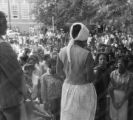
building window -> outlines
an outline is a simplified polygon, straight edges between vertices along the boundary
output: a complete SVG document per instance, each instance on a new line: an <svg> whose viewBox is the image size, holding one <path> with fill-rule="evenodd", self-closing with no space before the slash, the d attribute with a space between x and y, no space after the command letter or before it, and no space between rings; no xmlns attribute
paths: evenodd
<svg viewBox="0 0 133 120"><path fill-rule="evenodd" d="M22 4L21 5L21 18L24 19L29 19L30 17L29 8L29 4L28 3L24 3Z"/></svg>
<svg viewBox="0 0 133 120"><path fill-rule="evenodd" d="M4 12L7 16L8 14L8 4L6 3L0 3L0 11Z"/></svg>
<svg viewBox="0 0 133 120"><path fill-rule="evenodd" d="M33 13L31 16L32 21L33 20L35 20L35 15Z"/></svg>
<svg viewBox="0 0 133 120"><path fill-rule="evenodd" d="M12 19L19 19L19 6L17 4L13 4L12 6L11 4L11 13Z"/></svg>
<svg viewBox="0 0 133 120"><path fill-rule="evenodd" d="M35 8L35 3L31 3L30 8L30 18L33 20L35 20L35 16L33 12Z"/></svg>

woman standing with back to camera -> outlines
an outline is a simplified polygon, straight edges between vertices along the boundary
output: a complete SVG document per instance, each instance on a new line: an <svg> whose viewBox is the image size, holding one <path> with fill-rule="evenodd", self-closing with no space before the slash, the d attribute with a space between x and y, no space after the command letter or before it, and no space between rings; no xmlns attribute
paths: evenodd
<svg viewBox="0 0 133 120"><path fill-rule="evenodd" d="M67 47L64 47L60 52L58 57L57 66L57 74L61 76L61 75L65 75L65 79L62 90L61 110L61 120L94 120L95 114L96 109L97 97L94 86L93 86L92 82L94 78L93 73L93 66L94 62L91 53L84 48L87 46L87 40L89 36L89 31L85 25L81 23L74 23L71 27L70 31L70 35L71 39Z"/></svg>

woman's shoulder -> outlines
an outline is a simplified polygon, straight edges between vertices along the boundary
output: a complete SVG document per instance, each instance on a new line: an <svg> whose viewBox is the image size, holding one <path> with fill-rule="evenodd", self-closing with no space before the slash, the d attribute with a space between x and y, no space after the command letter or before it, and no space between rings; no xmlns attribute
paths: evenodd
<svg viewBox="0 0 133 120"><path fill-rule="evenodd" d="M44 83L53 84L62 84L62 80L57 76L56 75L52 75L44 74L46 75L42 76L42 79L41 80L46 82Z"/></svg>
<svg viewBox="0 0 133 120"><path fill-rule="evenodd" d="M13 50L11 46L8 42L2 41L0 41L0 49L1 53L3 51L6 53L10 53L14 51ZM7 51L8 52L6 52L6 51Z"/></svg>
<svg viewBox="0 0 133 120"><path fill-rule="evenodd" d="M86 49L75 45L76 46L72 47L73 51L72 49L73 52L72 53L73 57L77 56L77 58L84 61L85 59L85 62L88 57L88 59L92 58L92 56L90 52Z"/></svg>
<svg viewBox="0 0 133 120"><path fill-rule="evenodd" d="M112 71L111 74L118 74L118 69L116 69Z"/></svg>
<svg viewBox="0 0 133 120"><path fill-rule="evenodd" d="M133 80L133 72L127 71L127 75L131 77L129 78L132 78Z"/></svg>
<svg viewBox="0 0 133 120"><path fill-rule="evenodd" d="M61 77L56 74L52 76L58 81L61 82L63 81Z"/></svg>
<svg viewBox="0 0 133 120"><path fill-rule="evenodd" d="M0 38L0 45L4 45L2 44L6 45L10 45L8 42L3 39Z"/></svg>
<svg viewBox="0 0 133 120"><path fill-rule="evenodd" d="M4 41L0 41L0 47L4 47L3 48L6 46L7 47L11 47L9 43Z"/></svg>
<svg viewBox="0 0 133 120"><path fill-rule="evenodd" d="M62 49L61 47L59 54L64 53L67 51L67 47L63 47Z"/></svg>
<svg viewBox="0 0 133 120"><path fill-rule="evenodd" d="M49 74L47 72L43 74L40 78L41 79L45 79Z"/></svg>
<svg viewBox="0 0 133 120"><path fill-rule="evenodd" d="M88 55L89 51L88 50L77 45L74 45L73 48L77 50L76 51L84 53L87 53Z"/></svg>
<svg viewBox="0 0 133 120"><path fill-rule="evenodd" d="M67 55L67 47L65 47L61 49L58 55L59 55L59 58L63 61L64 61Z"/></svg>
<svg viewBox="0 0 133 120"><path fill-rule="evenodd" d="M55 84L57 88L57 89L61 89L63 84L63 81L56 75L54 75L53 78L53 84Z"/></svg>
<svg viewBox="0 0 133 120"><path fill-rule="evenodd" d="M119 73L117 69L115 70L113 70L110 75L111 78L115 78L120 75L119 74Z"/></svg>

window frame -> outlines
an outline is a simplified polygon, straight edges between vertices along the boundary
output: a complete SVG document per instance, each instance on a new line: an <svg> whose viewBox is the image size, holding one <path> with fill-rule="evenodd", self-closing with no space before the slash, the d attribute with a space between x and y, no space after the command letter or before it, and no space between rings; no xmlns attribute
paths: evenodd
<svg viewBox="0 0 133 120"><path fill-rule="evenodd" d="M11 19L15 19L14 20L16 19L16 20L20 18L19 9L19 4L17 3L13 4L11 4ZM16 16L18 16L16 18L14 17L14 15L15 17L14 12L16 12ZM16 6L16 10L14 9ZM14 8L13 9L13 7L14 7Z"/></svg>
<svg viewBox="0 0 133 120"><path fill-rule="evenodd" d="M21 4L21 19L23 19L23 20L29 20L30 19L30 5L28 3L23 3ZM27 8L25 6L27 6ZM25 14L27 14L27 16ZM25 7L25 8L24 7Z"/></svg>

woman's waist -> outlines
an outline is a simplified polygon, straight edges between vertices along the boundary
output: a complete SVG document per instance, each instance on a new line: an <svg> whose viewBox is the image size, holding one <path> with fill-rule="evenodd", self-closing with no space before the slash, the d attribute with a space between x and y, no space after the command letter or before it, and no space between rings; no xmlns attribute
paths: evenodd
<svg viewBox="0 0 133 120"><path fill-rule="evenodd" d="M122 90L114 90L114 96L125 96L126 94L126 92Z"/></svg>
<svg viewBox="0 0 133 120"><path fill-rule="evenodd" d="M61 98L61 96L59 97L48 98L47 101L52 102L59 101Z"/></svg>
<svg viewBox="0 0 133 120"><path fill-rule="evenodd" d="M119 87L115 88L115 86L113 90L116 91L120 91L124 92L128 89L123 87Z"/></svg>
<svg viewBox="0 0 133 120"><path fill-rule="evenodd" d="M49 100L53 100L58 99L61 97L61 93L57 94L52 94L47 96L48 101Z"/></svg>
<svg viewBox="0 0 133 120"><path fill-rule="evenodd" d="M116 87L115 86L114 91L118 91L125 92L127 91L127 87L125 86L126 87L123 86L121 87Z"/></svg>
<svg viewBox="0 0 133 120"><path fill-rule="evenodd" d="M65 82L72 85L82 85L91 83L89 80L85 79L71 79L73 78L69 79L71 78L67 78L66 77Z"/></svg>
<svg viewBox="0 0 133 120"><path fill-rule="evenodd" d="M72 93L77 94L81 94L86 96L88 93L88 95L93 94L94 95L95 94L96 95L95 87L94 87L93 83L79 84L74 84L68 83L66 80L63 84L62 89L62 95L65 95L66 93L69 94L74 94ZM77 93L74 92L75 90L76 92Z"/></svg>

